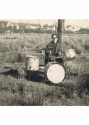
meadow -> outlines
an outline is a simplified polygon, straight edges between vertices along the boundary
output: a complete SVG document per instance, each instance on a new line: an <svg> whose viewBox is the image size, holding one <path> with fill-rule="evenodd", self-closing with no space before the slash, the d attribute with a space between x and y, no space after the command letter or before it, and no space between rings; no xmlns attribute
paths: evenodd
<svg viewBox="0 0 89 125"><path fill-rule="evenodd" d="M44 82L35 82L29 81L25 79L21 80L19 80L11 76L0 75L0 105L89 105L89 97L88 93L89 85L88 86L89 78L88 80L89 74L89 35L87 34L64 34L62 44L63 50L65 53L67 49L72 48L76 50L77 55L76 59L70 60L65 60L65 65L67 70L67 67L70 71L70 73L64 81L65 85L59 86L54 86L53 84L49 84ZM24 55L28 54L32 54L32 52L40 49L45 47L51 40L51 34L41 33L6 33L4 34L0 34L0 68L7 66L17 67L24 66Z"/></svg>

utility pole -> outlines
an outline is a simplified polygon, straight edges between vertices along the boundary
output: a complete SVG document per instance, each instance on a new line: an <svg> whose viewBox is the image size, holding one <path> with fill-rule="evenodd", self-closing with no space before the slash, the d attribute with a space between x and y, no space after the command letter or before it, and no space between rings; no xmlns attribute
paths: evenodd
<svg viewBox="0 0 89 125"><path fill-rule="evenodd" d="M64 55L63 54L62 41L63 41L62 38L63 40L62 36L63 38L64 26L64 20L62 19L58 19L58 26L57 31L58 37L58 41L56 49L56 51L59 55L60 56Z"/></svg>

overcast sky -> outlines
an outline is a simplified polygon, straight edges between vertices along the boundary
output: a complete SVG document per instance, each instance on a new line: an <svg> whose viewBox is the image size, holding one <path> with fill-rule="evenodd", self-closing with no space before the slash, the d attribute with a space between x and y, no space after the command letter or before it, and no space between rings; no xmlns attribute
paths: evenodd
<svg viewBox="0 0 89 125"><path fill-rule="evenodd" d="M81 27L89 27L89 20L66 20L65 23L65 25L69 25Z"/></svg>

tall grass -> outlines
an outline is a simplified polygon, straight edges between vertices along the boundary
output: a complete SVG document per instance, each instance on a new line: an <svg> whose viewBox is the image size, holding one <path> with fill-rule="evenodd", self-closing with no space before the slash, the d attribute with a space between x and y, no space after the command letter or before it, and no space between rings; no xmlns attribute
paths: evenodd
<svg viewBox="0 0 89 125"><path fill-rule="evenodd" d="M80 35L81 34L76 35L72 34L73 35L65 35L63 38L63 50L65 51L69 48L74 48L78 55L78 56L75 61L73 60L68 62L68 61L65 62L67 66L67 68L70 68L71 74L74 73L80 74L79 75L78 86L77 93L75 90L74 84L73 86L72 83L73 80L69 80L67 85L65 86L60 87L58 86L54 86L49 84L43 83L34 82L23 80L18 80L10 76L0 76L0 105L89 105L89 102L88 91L85 89L88 88L88 75L86 77L86 73L88 74L89 72L88 56L89 48L89 36L84 34ZM18 34L5 34L1 35L0 33L0 66L4 67L7 64L5 63L10 64L14 67L19 66L18 62L20 63L24 62L24 55L28 53L29 54L33 53L32 52L32 50L40 49L44 47L48 43L49 43L51 39L50 38L51 34L43 34L32 33L22 34L16 33ZM83 90L81 86L81 83L83 83L83 87L87 94L85 96L83 93L82 98L78 96L79 94L83 92ZM83 75L81 74L85 74L86 78L81 76ZM80 89L80 93L78 93L78 89ZM81 55L84 55L82 59L81 56ZM69 81L71 85L70 87L69 85ZM17 64L17 65L14 64L18 63ZM67 83L67 81L64 82Z"/></svg>

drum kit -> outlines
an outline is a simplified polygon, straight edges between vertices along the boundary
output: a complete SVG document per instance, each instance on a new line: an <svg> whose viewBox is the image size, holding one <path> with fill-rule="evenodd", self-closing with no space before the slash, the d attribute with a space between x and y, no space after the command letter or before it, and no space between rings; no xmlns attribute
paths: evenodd
<svg viewBox="0 0 89 125"><path fill-rule="evenodd" d="M44 65L40 65L40 57L38 56L30 56L32 55L26 57L26 69L28 72L32 72L30 73L29 73L30 75L33 71L34 72L36 73L37 71L37 76L39 71L41 74L41 71L44 75L44 79L47 81L49 81L54 84L58 84L62 83L63 79L64 81L65 76L66 72L65 74L65 69L63 63L63 58L61 56L57 57L52 55L51 60L50 60L48 56L48 60L46 64L46 59L45 57L43 62L45 62L45 63ZM58 23L57 36L55 37L58 37L58 45L57 43L56 47L61 48L59 49L60 51L58 52L61 52L62 45L61 47L62 38L62 34L64 27L64 20L60 20L59 18ZM46 54L43 52L45 51L41 52L42 55L43 53L45 54L41 56L46 57ZM35 76L34 77L35 79Z"/></svg>
<svg viewBox="0 0 89 125"><path fill-rule="evenodd" d="M64 80L65 76L65 69L63 65L55 61L50 62L48 63L44 66L40 66L40 62L39 64L40 60L39 62L39 57L35 56L27 56L26 61L26 70L33 72L37 72L38 74L38 70L40 73L42 70L42 74L44 71L44 75L45 77L44 78L45 80L50 82L54 84L59 84Z"/></svg>

